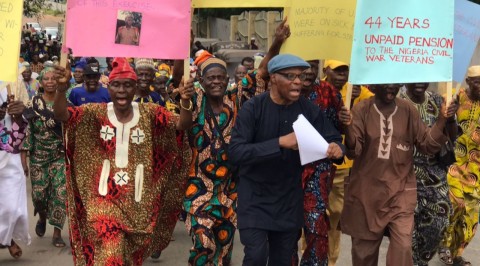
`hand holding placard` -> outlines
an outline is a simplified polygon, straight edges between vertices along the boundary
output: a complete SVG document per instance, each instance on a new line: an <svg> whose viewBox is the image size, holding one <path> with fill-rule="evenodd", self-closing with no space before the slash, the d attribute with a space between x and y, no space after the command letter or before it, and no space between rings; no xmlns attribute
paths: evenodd
<svg viewBox="0 0 480 266"><path fill-rule="evenodd" d="M350 62L350 54L352 45L354 17L355 17L355 0L345 0L341 1L333 0L325 0L321 1L315 0L304 0L300 1L293 1L288 14L290 27L292 32L291 36L282 47L281 53L290 53L295 54L301 57L305 60L332 58L346 62Z"/></svg>

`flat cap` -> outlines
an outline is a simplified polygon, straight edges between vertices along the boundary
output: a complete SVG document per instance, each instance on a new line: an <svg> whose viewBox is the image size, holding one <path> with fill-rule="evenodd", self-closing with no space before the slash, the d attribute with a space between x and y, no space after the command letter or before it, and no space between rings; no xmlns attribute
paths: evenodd
<svg viewBox="0 0 480 266"><path fill-rule="evenodd" d="M268 72L270 73L274 73L279 71L279 70L296 67L305 68L309 68L310 66L306 61L299 57L294 55L288 54L281 54L274 57L269 61L268 66Z"/></svg>

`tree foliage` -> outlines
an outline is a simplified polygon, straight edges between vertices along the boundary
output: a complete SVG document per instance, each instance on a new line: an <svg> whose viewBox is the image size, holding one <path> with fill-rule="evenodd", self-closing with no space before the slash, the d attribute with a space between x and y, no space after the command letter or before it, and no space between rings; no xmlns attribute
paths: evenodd
<svg viewBox="0 0 480 266"><path fill-rule="evenodd" d="M23 12L24 16L28 17L32 17L41 18L42 14L42 9L47 9L51 7L51 4L46 1L48 0L24 0L24 8Z"/></svg>

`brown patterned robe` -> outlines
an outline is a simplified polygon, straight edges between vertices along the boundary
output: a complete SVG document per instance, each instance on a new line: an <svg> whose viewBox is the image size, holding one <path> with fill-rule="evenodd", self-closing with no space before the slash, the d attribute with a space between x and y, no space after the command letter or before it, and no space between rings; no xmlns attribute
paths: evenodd
<svg viewBox="0 0 480 266"><path fill-rule="evenodd" d="M188 148L176 140L175 122L177 118L158 105L133 103L134 115L130 122L123 124L117 120L113 110L113 104L91 104L69 109L71 116L66 127L66 141L68 161L67 187L68 197L68 214L70 221L70 231L72 251L76 265L140 265L154 250L163 249L167 246L176 223L185 186L188 157Z"/></svg>

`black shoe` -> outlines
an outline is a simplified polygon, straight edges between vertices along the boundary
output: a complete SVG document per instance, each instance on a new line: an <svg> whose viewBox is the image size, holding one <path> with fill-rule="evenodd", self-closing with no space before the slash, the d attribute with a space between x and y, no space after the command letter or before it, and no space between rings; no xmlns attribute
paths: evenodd
<svg viewBox="0 0 480 266"><path fill-rule="evenodd" d="M36 231L37 236L42 237L45 235L46 229L46 221L44 221L38 220L35 228L35 233Z"/></svg>
<svg viewBox="0 0 480 266"><path fill-rule="evenodd" d="M162 252L160 251L155 251L151 256L152 259L159 259L161 255Z"/></svg>

